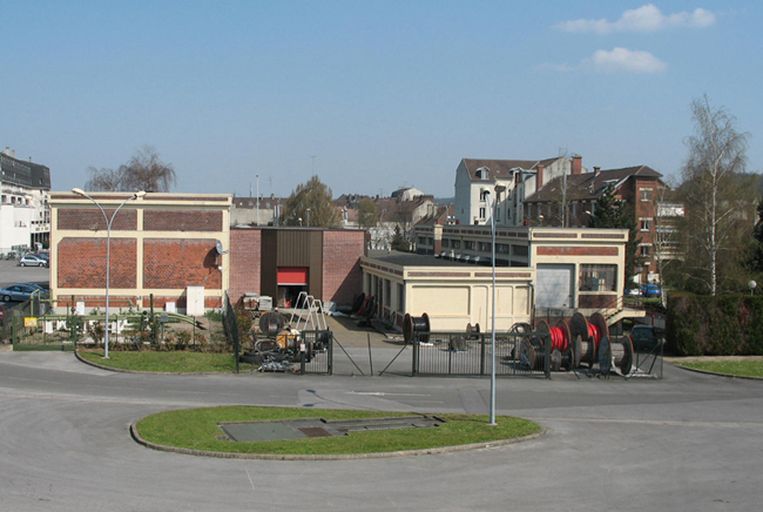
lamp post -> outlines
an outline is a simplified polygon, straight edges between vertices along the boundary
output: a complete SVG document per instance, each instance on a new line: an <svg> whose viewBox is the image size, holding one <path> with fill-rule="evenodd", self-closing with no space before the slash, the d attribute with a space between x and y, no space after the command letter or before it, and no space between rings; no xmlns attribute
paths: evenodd
<svg viewBox="0 0 763 512"><path fill-rule="evenodd" d="M111 230L114 219L119 211L128 201L140 198L145 195L146 191L139 191L134 193L126 199L115 209L110 218L108 216L102 205L86 192L79 188L73 188L72 192L91 201L101 212L106 223L107 232L106 251L106 272L105 295L105 319L104 342L104 358L109 359L109 342L110 284L110 246Z"/></svg>
<svg viewBox="0 0 763 512"><path fill-rule="evenodd" d="M491 332L491 357L490 392L489 415L489 425L493 426L497 425L496 420L496 353L495 349L496 343L496 228L495 219L498 199L498 195L507 188L501 185L496 185L494 189L497 197L492 201L491 211L492 271L492 309Z"/></svg>

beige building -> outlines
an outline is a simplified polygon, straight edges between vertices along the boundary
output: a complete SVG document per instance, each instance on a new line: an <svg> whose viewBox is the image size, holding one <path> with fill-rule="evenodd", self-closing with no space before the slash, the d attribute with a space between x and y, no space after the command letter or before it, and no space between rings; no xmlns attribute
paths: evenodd
<svg viewBox="0 0 763 512"><path fill-rule="evenodd" d="M509 228L498 230L496 240L496 328L507 331L515 322L530 322L535 315L569 315L576 310L589 314L598 311L606 311L608 317L622 308L627 230L595 229ZM485 329L490 327L490 315L492 308L491 230L487 226L435 225L418 225L417 238L427 243L417 245L418 255L402 253L372 254L362 260L364 293L376 296L378 315L395 322L407 313L417 317L427 312L434 331L464 330L467 323L478 323Z"/></svg>

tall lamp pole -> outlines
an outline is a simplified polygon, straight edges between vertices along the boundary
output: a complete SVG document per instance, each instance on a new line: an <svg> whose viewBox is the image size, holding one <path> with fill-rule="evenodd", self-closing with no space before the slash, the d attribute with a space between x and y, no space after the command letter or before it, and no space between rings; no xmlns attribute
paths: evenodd
<svg viewBox="0 0 763 512"><path fill-rule="evenodd" d="M146 191L139 191L134 193L126 199L115 209L110 218L108 216L102 205L86 192L79 188L73 188L73 193L89 200L98 207L102 214L106 223L107 230L106 253L106 271L105 294L105 319L104 342L104 358L109 359L109 338L110 288L110 243L112 224L117 214L124 205L129 201L143 197Z"/></svg>
<svg viewBox="0 0 763 512"><path fill-rule="evenodd" d="M497 185L494 187L496 198L492 200L491 215L492 267L492 309L491 332L491 359L489 421L489 425L493 426L497 425L496 418L496 225L495 220L497 209L498 195L507 188L501 185Z"/></svg>

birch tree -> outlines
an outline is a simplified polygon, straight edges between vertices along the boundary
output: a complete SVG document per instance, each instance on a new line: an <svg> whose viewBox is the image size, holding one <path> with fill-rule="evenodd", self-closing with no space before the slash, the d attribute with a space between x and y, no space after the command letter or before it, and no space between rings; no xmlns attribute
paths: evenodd
<svg viewBox="0 0 763 512"><path fill-rule="evenodd" d="M747 135L735 129L735 118L722 108L716 108L711 105L708 98L705 96L692 102L691 107L696 132L686 140L689 152L682 174L684 181L683 187L686 210L685 235L689 246L687 251L699 272L692 272L692 277L701 281L709 293L714 296L718 292L719 272L719 258L724 251L729 250L730 239L735 230L731 229L743 195L739 193L737 175L744 172L746 161Z"/></svg>

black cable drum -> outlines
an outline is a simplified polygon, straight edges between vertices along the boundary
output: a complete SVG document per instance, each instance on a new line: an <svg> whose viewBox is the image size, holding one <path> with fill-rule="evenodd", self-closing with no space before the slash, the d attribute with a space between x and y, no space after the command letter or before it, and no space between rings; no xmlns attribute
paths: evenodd
<svg viewBox="0 0 763 512"><path fill-rule="evenodd" d="M429 341L430 325L430 321L426 312L420 317L414 317L407 313L406 314L403 321L403 331L404 339L406 343L412 342L416 338L419 342L423 342L425 343Z"/></svg>
<svg viewBox="0 0 763 512"><path fill-rule="evenodd" d="M285 321L282 315L277 312L267 312L260 317L259 324L260 329L263 334L269 336L275 336L285 326Z"/></svg>

